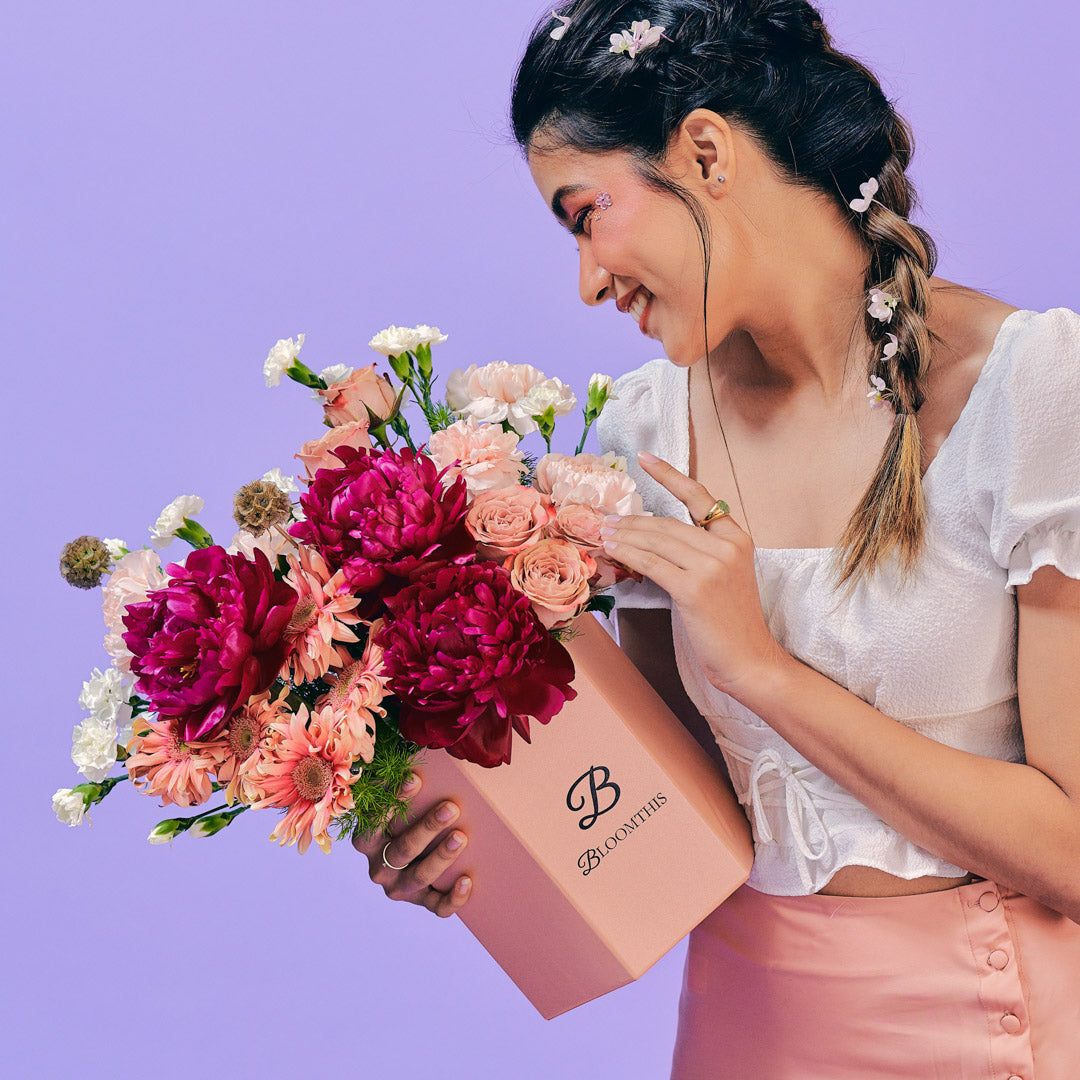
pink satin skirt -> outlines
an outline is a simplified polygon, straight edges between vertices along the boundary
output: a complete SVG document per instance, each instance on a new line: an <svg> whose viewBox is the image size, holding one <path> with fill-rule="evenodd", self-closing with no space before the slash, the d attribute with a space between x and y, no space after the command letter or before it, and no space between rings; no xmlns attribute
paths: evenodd
<svg viewBox="0 0 1080 1080"><path fill-rule="evenodd" d="M671 1080L1078 1080L1080 1076L1080 926L1034 900L983 880L949 890L901 897L855 898L821 896L776 897L743 886L691 933L685 969Z"/></svg>

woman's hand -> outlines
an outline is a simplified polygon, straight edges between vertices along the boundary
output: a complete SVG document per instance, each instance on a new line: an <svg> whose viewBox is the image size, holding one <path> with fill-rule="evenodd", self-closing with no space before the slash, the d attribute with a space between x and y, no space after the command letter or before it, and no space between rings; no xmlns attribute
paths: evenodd
<svg viewBox="0 0 1080 1080"><path fill-rule="evenodd" d="M353 846L368 858L370 879L382 887L389 898L422 905L443 918L458 912L469 896L472 881L466 875L458 878L446 893L433 887L433 883L455 862L467 843L467 836L459 830L452 831L428 852L430 845L458 818L459 808L451 802L443 801L435 805L415 821L395 825L394 831L365 837L358 836L353 839ZM412 780L401 792L413 797L419 792L422 780L415 772Z"/></svg>
<svg viewBox="0 0 1080 1080"><path fill-rule="evenodd" d="M609 520L604 529L605 551L627 567L646 576L671 595L694 646L699 663L712 685L738 699L740 688L768 676L790 658L773 637L766 624L756 578L753 545L747 533L726 515L702 528L664 517L629 516ZM639 454L642 467L686 506L695 521L705 516L715 504L715 498L701 485L653 455Z"/></svg>

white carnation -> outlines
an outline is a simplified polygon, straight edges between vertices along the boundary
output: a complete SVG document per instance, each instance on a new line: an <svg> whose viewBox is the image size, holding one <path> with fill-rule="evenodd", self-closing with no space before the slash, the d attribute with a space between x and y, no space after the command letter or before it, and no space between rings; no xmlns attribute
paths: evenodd
<svg viewBox="0 0 1080 1080"><path fill-rule="evenodd" d="M86 802L83 794L66 788L62 788L57 790L52 799L52 808L59 822L72 826L77 826L85 819L89 825L91 821L86 811Z"/></svg>
<svg viewBox="0 0 1080 1080"><path fill-rule="evenodd" d="M102 541L114 561L120 560L127 551L127 545L123 540L116 538L104 538Z"/></svg>
<svg viewBox="0 0 1080 1080"><path fill-rule="evenodd" d="M129 685L117 669L110 666L104 673L95 667L89 680L85 681L78 700L80 707L101 722L123 726L130 717L129 694Z"/></svg>
<svg viewBox="0 0 1080 1080"><path fill-rule="evenodd" d="M323 369L319 374L328 387L335 383L343 381L349 377L353 370L350 366L343 364L337 364Z"/></svg>
<svg viewBox="0 0 1080 1080"><path fill-rule="evenodd" d="M205 503L202 498L194 495L181 495L163 509L150 533L153 546L159 550L165 548L173 539L177 530L181 528L185 517L193 518L203 510Z"/></svg>
<svg viewBox="0 0 1080 1080"><path fill-rule="evenodd" d="M242 529L234 536L231 545L225 550L230 554L242 554L245 558L254 561L254 552L259 549L266 555L272 566L276 566L279 555L297 554L297 544L276 529L269 529L256 536Z"/></svg>
<svg viewBox="0 0 1080 1080"><path fill-rule="evenodd" d="M261 478L264 481L276 485L279 489L288 494L299 493L299 488L295 481L290 477L285 476L280 468L276 468L266 471Z"/></svg>
<svg viewBox="0 0 1080 1080"><path fill-rule="evenodd" d="M385 356L399 356L407 352L415 352L422 345L429 345L439 344L447 340L447 335L442 334L439 328L423 324L412 328L399 327L392 325L372 338L368 345L375 351Z"/></svg>
<svg viewBox="0 0 1080 1080"><path fill-rule="evenodd" d="M588 391L591 396L594 392L606 392L610 399L610 394L614 384L614 380L611 376L598 373L594 373L590 378L588 385Z"/></svg>
<svg viewBox="0 0 1080 1080"><path fill-rule="evenodd" d="M95 784L103 781L116 761L117 745L117 729L114 723L105 723L95 717L91 716L75 727L73 733L72 761L86 778Z"/></svg>
<svg viewBox="0 0 1080 1080"><path fill-rule="evenodd" d="M299 333L295 341L291 339L279 339L270 351L264 363L264 375L267 387L273 387L279 385L282 377L297 357L305 338L305 333Z"/></svg>
<svg viewBox="0 0 1080 1080"><path fill-rule="evenodd" d="M523 399L513 407L511 411L530 418L543 414L548 408L552 408L556 417L568 415L577 404L577 400L571 388L556 378L550 378L530 388Z"/></svg>

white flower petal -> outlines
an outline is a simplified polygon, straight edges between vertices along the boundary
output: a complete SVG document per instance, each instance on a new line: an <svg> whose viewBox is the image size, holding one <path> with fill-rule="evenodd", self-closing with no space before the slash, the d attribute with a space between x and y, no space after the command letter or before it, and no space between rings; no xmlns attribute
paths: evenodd
<svg viewBox="0 0 1080 1080"><path fill-rule="evenodd" d="M305 338L305 333L299 333L295 342L291 339L279 339L269 353L264 363L264 375L267 387L278 386L284 373L297 357Z"/></svg>

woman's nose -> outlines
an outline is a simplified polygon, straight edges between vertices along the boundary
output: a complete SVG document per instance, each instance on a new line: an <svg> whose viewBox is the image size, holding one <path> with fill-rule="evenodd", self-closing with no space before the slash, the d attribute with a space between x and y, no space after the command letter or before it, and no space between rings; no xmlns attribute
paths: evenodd
<svg viewBox="0 0 1080 1080"><path fill-rule="evenodd" d="M592 256L590 243L583 243L580 248L580 266L579 289L582 300L592 306L601 304L613 294L612 285L612 275L601 267Z"/></svg>

